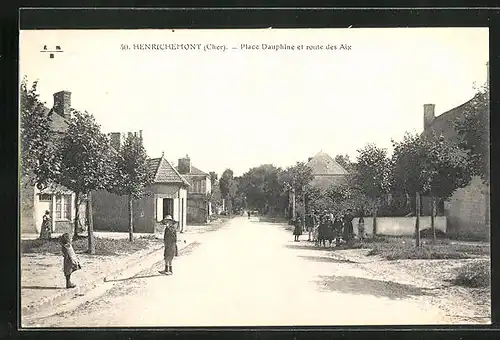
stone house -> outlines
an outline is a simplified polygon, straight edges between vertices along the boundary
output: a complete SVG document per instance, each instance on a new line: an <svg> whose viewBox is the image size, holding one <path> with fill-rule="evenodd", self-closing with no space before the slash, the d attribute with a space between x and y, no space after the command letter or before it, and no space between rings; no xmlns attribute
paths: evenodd
<svg viewBox="0 0 500 340"><path fill-rule="evenodd" d="M20 182L20 230L21 234L31 234L40 232L42 222L42 218L46 210L51 211L52 223L52 232L62 233L67 232L72 234L74 227L74 219L76 214L75 199L75 193L68 189L58 184L54 184L42 190L40 190L35 186L29 184L29 178L22 178ZM51 137L53 142L63 137L67 130L68 126L68 121L71 117L71 92L65 91L60 91L53 94L54 102L52 109L46 108L44 114L49 115L51 122L51 128L52 132ZM79 222L82 229L86 227L86 201L82 198L80 203L79 212Z"/></svg>
<svg viewBox="0 0 500 340"><path fill-rule="evenodd" d="M146 188L146 194L143 198L133 201L134 231L144 233L153 233L158 226L159 222L169 215L178 222L180 231L184 231L187 223L187 189L190 183L166 160L163 155L158 158L148 159L148 168L154 177L154 183ZM128 231L128 199L126 195L120 196L103 190L93 192L92 199L94 230L123 232ZM120 148L115 144L120 141L120 133L112 133L111 138L112 144L115 149Z"/></svg>
<svg viewBox="0 0 500 340"><path fill-rule="evenodd" d="M339 185L345 182L349 173L337 162L331 156L326 153L321 151L314 156L308 159L307 166L311 167L314 178L311 183L311 185L326 188L333 184Z"/></svg>
<svg viewBox="0 0 500 340"><path fill-rule="evenodd" d="M187 154L186 157L179 159L176 169L189 183L187 195L187 223L207 223L212 213L212 204L207 200L207 196L211 194L212 190L210 176L209 174L191 165L191 160Z"/></svg>
<svg viewBox="0 0 500 340"><path fill-rule="evenodd" d="M478 177L474 177L467 187L457 189L452 195L448 201L443 202L441 209L443 214L447 216L447 231L450 236L465 238L482 239L489 239L490 231L490 222L489 183L485 183ZM452 141L457 141L458 135L454 127L454 122L458 119L464 119L464 113L472 104L474 98L460 105L437 116L435 114L435 104L424 104L424 128L423 135L430 136L434 133L438 136L442 135L446 139ZM429 197L422 197L423 214L430 214L429 201ZM489 114L489 112L478 112L478 114Z"/></svg>

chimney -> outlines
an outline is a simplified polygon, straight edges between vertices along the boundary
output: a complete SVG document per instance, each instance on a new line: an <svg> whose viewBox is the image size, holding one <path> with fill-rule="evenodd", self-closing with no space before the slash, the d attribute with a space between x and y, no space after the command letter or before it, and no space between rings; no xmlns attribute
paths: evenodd
<svg viewBox="0 0 500 340"><path fill-rule="evenodd" d="M68 120L71 116L71 92L67 91L60 91L58 92L53 94L54 100L53 110L58 114L64 118L68 118Z"/></svg>
<svg viewBox="0 0 500 340"><path fill-rule="evenodd" d="M187 174L191 173L191 168L190 159L188 155L186 155L186 157L178 160L178 169L180 174Z"/></svg>
<svg viewBox="0 0 500 340"><path fill-rule="evenodd" d="M119 150L121 146L121 134L118 132L113 132L115 133L110 133L111 145L116 151L120 151Z"/></svg>
<svg viewBox="0 0 500 340"><path fill-rule="evenodd" d="M141 140L142 142L143 135L142 137L142 132L144 131L140 130L139 131L139 137Z"/></svg>
<svg viewBox="0 0 500 340"><path fill-rule="evenodd" d="M424 130L428 129L431 125L435 118L435 104L424 104Z"/></svg>

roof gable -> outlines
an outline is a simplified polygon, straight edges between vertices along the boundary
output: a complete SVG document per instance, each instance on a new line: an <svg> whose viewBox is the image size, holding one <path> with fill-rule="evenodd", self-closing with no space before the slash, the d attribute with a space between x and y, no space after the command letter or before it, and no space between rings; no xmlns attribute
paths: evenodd
<svg viewBox="0 0 500 340"><path fill-rule="evenodd" d="M342 166L331 157L327 154L323 152L320 152L314 156L307 164L307 165L311 167L313 171L313 175L347 175L348 173Z"/></svg>
<svg viewBox="0 0 500 340"><path fill-rule="evenodd" d="M148 159L148 168L154 175L154 183L179 183L190 186L189 184L183 176L179 174L179 173L164 157L158 158Z"/></svg>

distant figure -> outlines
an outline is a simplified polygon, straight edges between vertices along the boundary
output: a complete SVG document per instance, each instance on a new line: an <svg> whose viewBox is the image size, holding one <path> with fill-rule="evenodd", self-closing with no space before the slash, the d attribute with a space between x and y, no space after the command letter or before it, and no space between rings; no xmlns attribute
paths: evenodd
<svg viewBox="0 0 500 340"><path fill-rule="evenodd" d="M365 233L364 218L361 216L358 221L358 235L361 241L362 240L365 238Z"/></svg>
<svg viewBox="0 0 500 340"><path fill-rule="evenodd" d="M51 222L50 211L48 210L46 210L44 216L43 214L41 229L39 238L42 239L50 239L51 237Z"/></svg>
<svg viewBox="0 0 500 340"><path fill-rule="evenodd" d="M329 223L328 218L329 216L326 210L325 210L321 216L319 225L318 230L318 242L319 246L324 245L322 246L326 246L326 241L328 237L328 225Z"/></svg>
<svg viewBox="0 0 500 340"><path fill-rule="evenodd" d="M299 238L301 234L302 236L302 221L301 217L297 212L297 215L294 221L294 233L293 231L294 237L294 242L299 242Z"/></svg>
<svg viewBox="0 0 500 340"><path fill-rule="evenodd" d="M250 219L251 215L251 214L250 210L247 211L248 219Z"/></svg>
<svg viewBox="0 0 500 340"><path fill-rule="evenodd" d="M60 238L61 248L64 260L63 261L63 270L66 280L66 288L73 288L77 286L73 283L72 283L70 278L72 273L77 270L81 269L80 263L73 248L71 243L71 239L68 233L64 233Z"/></svg>
<svg viewBox="0 0 500 340"><path fill-rule="evenodd" d="M308 241L312 241L311 240L312 233L316 224L316 221L317 219L315 215L314 211L306 215L306 217L305 222L308 233Z"/></svg>
<svg viewBox="0 0 500 340"><path fill-rule="evenodd" d="M333 225L333 227L335 235L335 242L336 246L339 246L340 244L340 239L342 235L342 231L343 225L341 216L338 213L334 220Z"/></svg>
<svg viewBox="0 0 500 340"><path fill-rule="evenodd" d="M353 221L354 217L352 214L352 210L351 209L347 209L346 213L343 218L344 238L346 242L350 242L352 239L354 233L352 221Z"/></svg>
<svg viewBox="0 0 500 340"><path fill-rule="evenodd" d="M172 275L173 273L172 263L174 256L178 256L177 237L177 221L173 220L171 216L167 215L161 223L165 225L164 238L164 250L165 270L159 272L166 275Z"/></svg>

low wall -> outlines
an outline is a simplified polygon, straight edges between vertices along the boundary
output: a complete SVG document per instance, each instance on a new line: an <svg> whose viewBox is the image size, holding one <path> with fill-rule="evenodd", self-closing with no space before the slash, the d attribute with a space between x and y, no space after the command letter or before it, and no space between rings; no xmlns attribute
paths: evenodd
<svg viewBox="0 0 500 340"><path fill-rule="evenodd" d="M415 227L416 217L377 217L377 234L381 235L396 236L413 236L415 232ZM445 216L435 216L435 228L446 233L447 221ZM420 231L431 227L431 216L420 216ZM368 235L373 233L373 217L365 217L365 231ZM354 231L357 234L358 217L353 220Z"/></svg>

